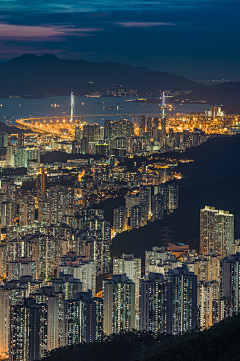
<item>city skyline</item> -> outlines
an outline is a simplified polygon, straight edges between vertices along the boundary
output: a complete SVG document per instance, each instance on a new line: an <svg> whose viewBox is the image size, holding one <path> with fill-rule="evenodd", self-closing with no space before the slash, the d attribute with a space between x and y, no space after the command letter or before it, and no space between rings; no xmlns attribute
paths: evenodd
<svg viewBox="0 0 240 361"><path fill-rule="evenodd" d="M240 164L240 109L239 105L240 79L238 35L240 3L235 0L208 1L204 0L68 0L1 0L0 5L0 316L0 361L51 361L55 360L88 361L132 360L167 361L238 360L240 351L238 336L240 325Z"/></svg>

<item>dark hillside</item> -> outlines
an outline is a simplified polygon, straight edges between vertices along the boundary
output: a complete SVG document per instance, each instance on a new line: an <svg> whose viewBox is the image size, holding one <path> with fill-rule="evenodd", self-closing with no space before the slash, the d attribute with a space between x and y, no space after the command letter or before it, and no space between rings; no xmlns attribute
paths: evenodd
<svg viewBox="0 0 240 361"><path fill-rule="evenodd" d="M92 344L81 344L73 346L64 347L51 351L48 357L43 358L44 361L97 361L101 360L106 361L135 361L144 359L150 361L236 361L240 360L240 344L239 340L240 326L240 315L227 319L202 332L197 332L187 333L181 336L166 335L162 334L155 337L153 334L145 332L128 332L110 336L105 338L102 342L96 342Z"/></svg>

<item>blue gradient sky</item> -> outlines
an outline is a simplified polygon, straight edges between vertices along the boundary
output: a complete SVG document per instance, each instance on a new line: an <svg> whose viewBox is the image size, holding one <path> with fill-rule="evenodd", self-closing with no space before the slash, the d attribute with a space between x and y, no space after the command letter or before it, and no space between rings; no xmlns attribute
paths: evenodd
<svg viewBox="0 0 240 361"><path fill-rule="evenodd" d="M174 1L142 0L104 0L78 1L70 0L66 1L54 0L0 0L0 60L5 61L21 54L30 53L41 55L47 52L53 53L60 58L69 59L82 59L99 62L107 60L117 61L134 66L144 66L154 69L168 72L194 79L217 79L228 78L240 80L240 69L239 65L240 55L240 0L215 0L211 1L199 0Z"/></svg>

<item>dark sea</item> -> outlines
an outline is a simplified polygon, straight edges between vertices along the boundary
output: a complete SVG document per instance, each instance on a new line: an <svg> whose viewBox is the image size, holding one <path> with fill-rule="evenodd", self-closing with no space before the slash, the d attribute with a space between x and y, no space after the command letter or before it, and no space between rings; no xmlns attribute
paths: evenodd
<svg viewBox="0 0 240 361"><path fill-rule="evenodd" d="M92 122L97 122L102 125L106 119L118 120L122 117L127 118L125 114L144 115L157 115L162 113L160 105L161 103L161 99L159 99L159 104L149 104L126 100L131 100L134 98L118 97L102 97L98 98L94 97L74 97L75 105L74 114L78 116L101 115L88 117L85 120ZM0 121L5 122L7 120L11 120L11 124L15 124L15 119L29 117L60 116L65 116L70 115L70 96L57 96L40 99L12 98L0 98ZM166 110L169 114L199 112L203 112L210 109L210 105L206 104L184 104L182 105L174 105L175 108L170 112ZM103 109L103 107L118 107L123 109ZM51 104L56 104L60 107L51 107ZM108 117L109 114L116 115L112 117Z"/></svg>

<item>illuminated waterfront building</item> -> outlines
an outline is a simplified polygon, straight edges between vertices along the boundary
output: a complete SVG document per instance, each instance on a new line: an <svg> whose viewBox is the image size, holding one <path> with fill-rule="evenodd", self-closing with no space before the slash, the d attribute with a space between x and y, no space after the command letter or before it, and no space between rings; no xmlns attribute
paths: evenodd
<svg viewBox="0 0 240 361"><path fill-rule="evenodd" d="M104 332L107 336L113 333L118 333L124 331L135 329L135 284L129 280L125 273L121 275L114 275L109 279L103 280L103 296L104 318Z"/></svg>

